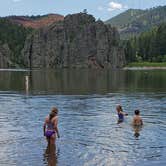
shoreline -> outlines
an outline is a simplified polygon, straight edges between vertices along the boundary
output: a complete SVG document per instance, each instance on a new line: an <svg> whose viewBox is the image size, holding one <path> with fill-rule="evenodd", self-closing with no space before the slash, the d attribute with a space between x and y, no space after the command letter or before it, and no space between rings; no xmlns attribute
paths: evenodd
<svg viewBox="0 0 166 166"><path fill-rule="evenodd" d="M145 67L124 67L123 70L166 70L166 67L155 67L151 66L153 67L147 66L143 66Z"/></svg>
<svg viewBox="0 0 166 166"><path fill-rule="evenodd" d="M125 66L127 67L118 68L116 69L123 70L166 70L166 66L133 66L129 67L131 66ZM0 68L0 72L3 71L7 71L22 72L27 72L33 70L37 70L35 69L30 69L16 68ZM76 68L79 69L86 69L84 68ZM40 69L36 69L39 70L43 70L42 68ZM65 68L60 68L63 69L67 69ZM51 67L50 70L52 70ZM90 68L85 68L88 69Z"/></svg>
<svg viewBox="0 0 166 166"><path fill-rule="evenodd" d="M31 71L29 69L25 69L19 68L21 69L17 68L0 68L0 71L16 71L20 72Z"/></svg>

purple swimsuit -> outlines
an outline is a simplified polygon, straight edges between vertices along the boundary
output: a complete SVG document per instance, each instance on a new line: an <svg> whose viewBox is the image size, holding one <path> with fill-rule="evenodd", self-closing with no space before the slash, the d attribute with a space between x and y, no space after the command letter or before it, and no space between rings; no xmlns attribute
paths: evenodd
<svg viewBox="0 0 166 166"><path fill-rule="evenodd" d="M53 123L50 121L47 125L47 131L46 129L45 135L48 139L49 138L54 134L55 134L54 127Z"/></svg>
<svg viewBox="0 0 166 166"><path fill-rule="evenodd" d="M47 137L51 137L54 133L55 135L55 131L51 130L47 130L45 133L46 138Z"/></svg>

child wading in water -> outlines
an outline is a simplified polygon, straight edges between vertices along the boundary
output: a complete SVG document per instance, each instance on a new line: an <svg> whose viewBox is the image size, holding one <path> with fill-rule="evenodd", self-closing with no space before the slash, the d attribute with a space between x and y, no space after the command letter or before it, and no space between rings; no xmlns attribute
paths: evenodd
<svg viewBox="0 0 166 166"><path fill-rule="evenodd" d="M134 115L132 123L134 130L134 135L135 137L139 137L140 134L139 133L143 125L143 122L141 117L140 116L140 111L139 110L135 110L135 117Z"/></svg>
<svg viewBox="0 0 166 166"><path fill-rule="evenodd" d="M135 126L142 126L143 124L142 118L140 116L140 111L139 110L135 110L135 116L134 116L132 124Z"/></svg>
<svg viewBox="0 0 166 166"><path fill-rule="evenodd" d="M59 139L60 135L59 137L58 124L58 109L54 107L53 107L49 115L49 116L46 117L43 127L44 137L45 135L48 142L48 144L55 144L56 136L56 134Z"/></svg>
<svg viewBox="0 0 166 166"><path fill-rule="evenodd" d="M124 121L124 116L127 116L128 114L124 112L123 111L123 110L121 105L117 105L116 108L116 110L118 114L118 123L120 123Z"/></svg>

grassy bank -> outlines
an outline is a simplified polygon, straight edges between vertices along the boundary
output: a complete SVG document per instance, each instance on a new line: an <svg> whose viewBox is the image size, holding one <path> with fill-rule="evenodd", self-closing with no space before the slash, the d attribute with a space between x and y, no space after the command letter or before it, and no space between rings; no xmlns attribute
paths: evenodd
<svg viewBox="0 0 166 166"><path fill-rule="evenodd" d="M132 62L134 63L130 63L125 67L166 67L166 62Z"/></svg>

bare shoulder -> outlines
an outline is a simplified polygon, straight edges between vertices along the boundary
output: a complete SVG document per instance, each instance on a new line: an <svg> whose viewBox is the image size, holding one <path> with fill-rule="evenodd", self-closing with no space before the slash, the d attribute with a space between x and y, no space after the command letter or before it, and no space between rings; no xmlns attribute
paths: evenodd
<svg viewBox="0 0 166 166"><path fill-rule="evenodd" d="M57 125L58 123L58 116L54 116L56 117L53 117L52 122Z"/></svg>
<svg viewBox="0 0 166 166"><path fill-rule="evenodd" d="M49 116L46 116L45 121L46 123L49 122Z"/></svg>
<svg viewBox="0 0 166 166"><path fill-rule="evenodd" d="M137 119L139 117L135 116L134 115L133 119Z"/></svg>
<svg viewBox="0 0 166 166"><path fill-rule="evenodd" d="M56 117L52 117L54 118L51 120L56 121L58 120L58 116L54 116Z"/></svg>

